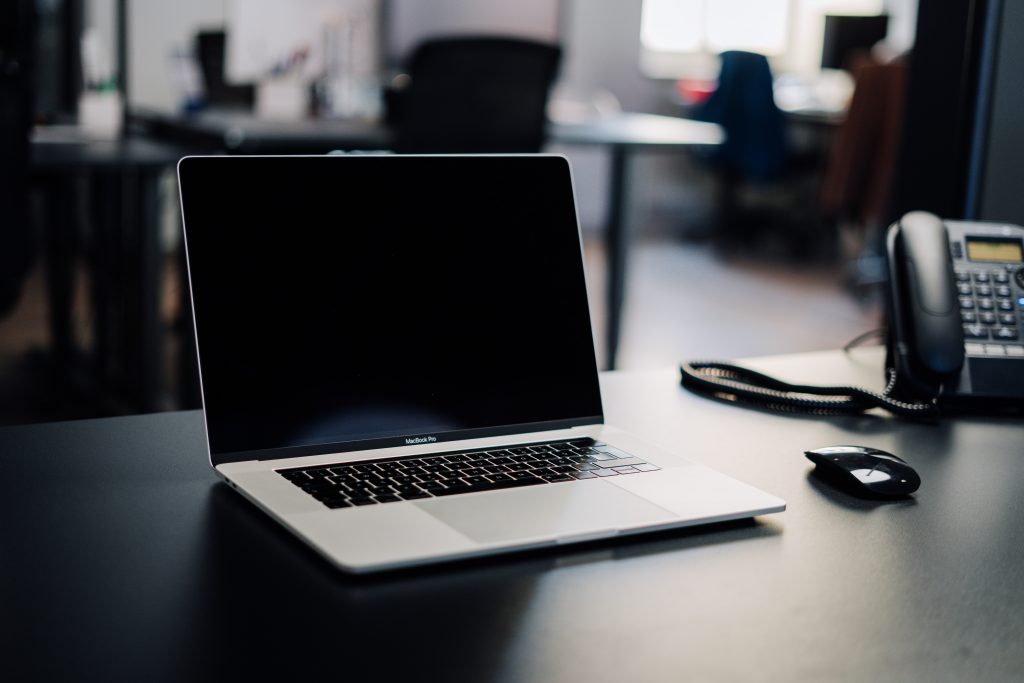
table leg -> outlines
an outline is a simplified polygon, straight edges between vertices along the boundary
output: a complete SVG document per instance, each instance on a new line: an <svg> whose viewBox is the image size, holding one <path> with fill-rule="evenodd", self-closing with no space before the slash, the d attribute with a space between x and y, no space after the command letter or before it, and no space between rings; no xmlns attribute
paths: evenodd
<svg viewBox="0 0 1024 683"><path fill-rule="evenodd" d="M611 158L609 210L606 236L608 281L607 300L606 355L606 369L611 370L615 369L619 341L626 272L626 266L629 244L627 214L628 198L627 151L624 145L611 145Z"/></svg>
<svg viewBox="0 0 1024 683"><path fill-rule="evenodd" d="M49 327L55 376L65 378L69 376L76 345L72 321L73 277L75 245L78 234L77 216L75 211L76 187L75 178L68 176L54 176L46 178L46 235L45 239L46 261L46 283L49 311Z"/></svg>
<svg viewBox="0 0 1024 683"><path fill-rule="evenodd" d="M135 242L137 249L137 278L138 296L135 313L135 331L140 346L139 351L138 381L141 407L147 412L159 410L162 384L163 362L163 335L161 309L162 258L159 235L159 195L160 169L140 169L134 180L135 208Z"/></svg>

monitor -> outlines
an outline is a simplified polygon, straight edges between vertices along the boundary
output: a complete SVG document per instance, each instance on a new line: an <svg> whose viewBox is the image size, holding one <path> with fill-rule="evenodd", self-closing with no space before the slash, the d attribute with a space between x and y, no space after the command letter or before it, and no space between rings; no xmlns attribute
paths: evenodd
<svg viewBox="0 0 1024 683"><path fill-rule="evenodd" d="M837 15L826 15L825 20L821 65L822 69L845 69L852 53L861 50L866 50L887 37L889 15L859 16Z"/></svg>

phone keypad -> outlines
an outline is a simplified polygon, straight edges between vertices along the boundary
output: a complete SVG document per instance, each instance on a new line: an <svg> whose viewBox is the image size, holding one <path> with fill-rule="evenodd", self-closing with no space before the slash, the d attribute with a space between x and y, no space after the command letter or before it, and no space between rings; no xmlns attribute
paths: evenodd
<svg viewBox="0 0 1024 683"><path fill-rule="evenodd" d="M1015 273L1016 267L1010 266L1002 269L958 269L954 272L965 339L965 350L969 356L1015 357L1024 358L1024 284L1018 292L1010 282L1023 279L1024 267Z"/></svg>

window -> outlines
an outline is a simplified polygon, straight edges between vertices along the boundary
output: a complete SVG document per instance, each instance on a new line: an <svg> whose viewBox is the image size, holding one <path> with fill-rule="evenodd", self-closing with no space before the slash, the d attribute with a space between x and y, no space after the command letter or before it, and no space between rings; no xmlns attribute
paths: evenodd
<svg viewBox="0 0 1024 683"><path fill-rule="evenodd" d="M762 53L768 56L777 70L813 72L819 64L825 14L876 14L882 11L882 0L643 0L641 23L641 67L648 76L659 78L713 77L717 70L717 54L725 50L739 49Z"/></svg>
<svg viewBox="0 0 1024 683"><path fill-rule="evenodd" d="M789 0L644 0L641 31L643 45L651 49L680 52L693 52L704 51L716 53L729 49L745 49L769 55L781 54L785 50L787 39Z"/></svg>

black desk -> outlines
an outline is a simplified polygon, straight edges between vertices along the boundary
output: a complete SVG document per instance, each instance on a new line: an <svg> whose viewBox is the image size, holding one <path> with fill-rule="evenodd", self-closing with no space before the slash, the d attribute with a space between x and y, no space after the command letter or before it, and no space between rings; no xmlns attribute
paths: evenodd
<svg viewBox="0 0 1024 683"><path fill-rule="evenodd" d="M1024 672L1024 495L1024 421L972 419L927 426L875 417L827 420L770 415L700 399L678 389L674 370L606 374L602 380L608 419L788 500L789 510L757 521L503 558L358 581L340 574L215 478L205 465L200 412L183 412L0 429L0 646L7 680L308 680L320 680L572 681L1019 680ZM873 444L905 456L922 473L923 486L912 502L872 503L850 498L807 478L811 465L801 454L807 447L846 442ZM848 359L834 352L766 359L757 366L799 380L859 381L880 377L880 353L864 348Z"/></svg>
<svg viewBox="0 0 1024 683"><path fill-rule="evenodd" d="M607 194L608 212L606 231L608 280L606 345L605 366L614 370L619 341L629 247L628 220L629 162L632 154L643 151L700 148L720 145L724 138L722 129L715 124L659 115L624 112L604 117L549 122L548 141L561 144L605 147L611 152L611 169ZM385 150L391 146L392 133L380 124L355 120L266 121L248 114L224 112L208 112L188 117L141 110L133 116L150 134L203 149L241 154L326 153L335 150Z"/></svg>
<svg viewBox="0 0 1024 683"><path fill-rule="evenodd" d="M87 248L96 340L90 372L97 383L117 383L126 389L135 410L150 411L158 408L162 391L162 329L159 306L162 276L159 230L159 184L162 173L182 156L179 148L151 140L131 137L106 141L78 139L64 130L37 129L31 143L33 181L45 192L47 277L50 327L55 362L59 373L67 374L78 351L71 324L73 266L78 238L87 224L93 228ZM84 187L91 198L91 221L79 213L78 191Z"/></svg>

